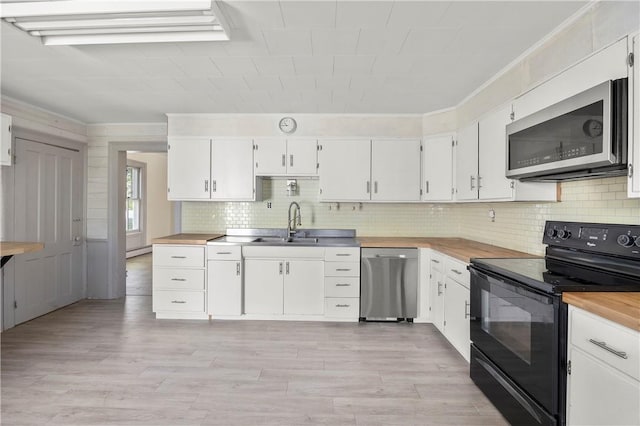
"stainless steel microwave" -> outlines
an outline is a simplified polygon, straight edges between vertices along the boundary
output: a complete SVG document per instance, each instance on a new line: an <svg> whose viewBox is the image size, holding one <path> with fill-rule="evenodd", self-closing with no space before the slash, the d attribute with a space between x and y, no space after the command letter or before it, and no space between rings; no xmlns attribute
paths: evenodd
<svg viewBox="0 0 640 426"><path fill-rule="evenodd" d="M507 125L506 177L523 180L540 181L557 181L581 179L625 174L627 167L627 139L628 127L627 78L612 81L608 81Z"/></svg>

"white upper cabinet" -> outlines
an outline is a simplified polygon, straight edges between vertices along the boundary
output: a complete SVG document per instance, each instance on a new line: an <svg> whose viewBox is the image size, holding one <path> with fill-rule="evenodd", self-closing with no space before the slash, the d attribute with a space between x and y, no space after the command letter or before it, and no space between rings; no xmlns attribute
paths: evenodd
<svg viewBox="0 0 640 426"><path fill-rule="evenodd" d="M371 201L420 201L420 139L377 139L372 141L371 170L372 191L371 196Z"/></svg>
<svg viewBox="0 0 640 426"><path fill-rule="evenodd" d="M505 177L506 165L506 125L511 122L510 116L511 110L511 104L488 115L480 120L478 132L478 167L479 173L478 177L479 199L496 199L511 198L513 193L513 181Z"/></svg>
<svg viewBox="0 0 640 426"><path fill-rule="evenodd" d="M455 135L445 135L426 138L423 142L422 165L422 201L451 201L453 194L453 148L455 141Z"/></svg>
<svg viewBox="0 0 640 426"><path fill-rule="evenodd" d="M12 165L12 156L11 152L12 146L12 133L11 129L12 123L12 117L8 115L4 114L0 114L1 121L0 126L1 126L0 133L0 165Z"/></svg>
<svg viewBox="0 0 640 426"><path fill-rule="evenodd" d="M255 180L253 172L253 141L250 139L213 139L211 142L211 198L217 200L248 200L250 201L255 199Z"/></svg>
<svg viewBox="0 0 640 426"><path fill-rule="evenodd" d="M270 138L268 139L259 139L255 140L255 151L254 155L255 165L255 174L259 176L311 176L317 174L317 141L314 139L296 139Z"/></svg>
<svg viewBox="0 0 640 426"><path fill-rule="evenodd" d="M349 139L347 140L329 140L321 141L319 155L319 167L320 201L369 201L371 188L370 174L371 158L371 139Z"/></svg>
<svg viewBox="0 0 640 426"><path fill-rule="evenodd" d="M170 137L168 145L168 200L195 200L210 199L210 139L193 137Z"/></svg>
<svg viewBox="0 0 640 426"><path fill-rule="evenodd" d="M478 194L478 123L476 121L471 125L463 128L458 131L458 137L456 145L455 163L456 165L456 191L455 198L460 201L469 200L478 200Z"/></svg>
<svg viewBox="0 0 640 426"><path fill-rule="evenodd" d="M634 65L629 68L629 152L629 172L628 193L629 197L640 197L640 35L636 35L630 42L631 45L629 50L633 53Z"/></svg>

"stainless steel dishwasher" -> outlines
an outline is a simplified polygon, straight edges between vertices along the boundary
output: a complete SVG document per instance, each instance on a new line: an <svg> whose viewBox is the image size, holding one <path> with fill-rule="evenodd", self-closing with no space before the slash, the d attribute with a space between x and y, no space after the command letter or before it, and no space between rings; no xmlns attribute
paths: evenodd
<svg viewBox="0 0 640 426"><path fill-rule="evenodd" d="M364 248L361 252L361 281L360 320L401 320L405 319L411 323L417 314L418 260L418 249Z"/></svg>

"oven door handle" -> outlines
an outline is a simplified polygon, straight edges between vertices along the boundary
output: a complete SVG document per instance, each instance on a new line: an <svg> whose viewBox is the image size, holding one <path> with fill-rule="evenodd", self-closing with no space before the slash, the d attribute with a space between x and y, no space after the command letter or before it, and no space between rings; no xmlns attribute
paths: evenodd
<svg viewBox="0 0 640 426"><path fill-rule="evenodd" d="M498 383L521 405L532 417L536 419L539 424L541 424L542 420L538 414L534 409L516 390L497 372L487 363L483 359L476 358L476 360Z"/></svg>

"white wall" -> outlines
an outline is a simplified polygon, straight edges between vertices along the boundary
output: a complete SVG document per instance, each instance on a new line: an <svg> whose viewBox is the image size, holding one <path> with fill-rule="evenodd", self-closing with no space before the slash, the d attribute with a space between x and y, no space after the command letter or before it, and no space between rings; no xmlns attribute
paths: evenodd
<svg viewBox="0 0 640 426"><path fill-rule="evenodd" d="M146 192L143 196L146 200L146 208L145 212L146 220L146 240L143 245L150 245L152 239L172 234L173 228L173 219L174 203L167 200L167 153L138 153L128 153L126 158L146 164Z"/></svg>

